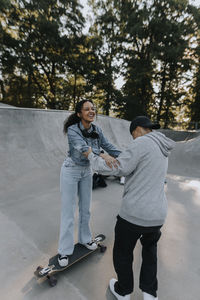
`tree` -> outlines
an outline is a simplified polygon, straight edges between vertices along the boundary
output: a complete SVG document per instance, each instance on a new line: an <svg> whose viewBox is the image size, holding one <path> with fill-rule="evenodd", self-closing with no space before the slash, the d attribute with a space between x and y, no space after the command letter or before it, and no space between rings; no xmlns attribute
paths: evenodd
<svg viewBox="0 0 200 300"><path fill-rule="evenodd" d="M30 106L35 106L39 103L44 105L49 108L59 108L63 101L62 96L66 94L63 88L60 84L61 79L67 77L68 73L71 69L70 63L74 50L78 47L75 40L81 36L84 23L84 19L80 11L80 6L77 0L66 1L48 0L33 0L29 1L25 0L13 1L11 7L6 15L7 25L4 29L4 36L13 41L12 45L7 42L3 52L2 59L4 67L4 74L11 64L9 60L15 59L15 63L12 63L14 75L23 77L24 83L27 82L26 87ZM8 52L12 53L8 59Z"/></svg>
<svg viewBox="0 0 200 300"><path fill-rule="evenodd" d="M191 67L191 60L186 56L186 52L189 48L189 40L191 39L193 31L191 15L188 10L187 1L181 2L177 0L169 0L171 1L160 0L144 1L140 0L130 1L122 1L121 10L121 17L124 21L123 31L125 38L124 49L126 70L124 74L125 82L123 89L124 98L121 101L121 106L123 110L123 116L128 119L131 119L137 115L142 114L147 114L151 115L159 121L163 118L166 128L169 122L174 117L173 106L179 105L184 92L183 85L183 77L186 77L186 73Z"/></svg>
<svg viewBox="0 0 200 300"><path fill-rule="evenodd" d="M142 115L147 114L149 105L153 91L152 83L153 63L153 37L149 27L150 11L146 2L140 0L132 1L121 1L121 11L122 35L124 38L123 44L124 64L125 69L124 76L125 83L123 87L123 91L124 97L120 100L119 98L118 104L119 110L123 111L122 116L129 120L138 115Z"/></svg>
<svg viewBox="0 0 200 300"><path fill-rule="evenodd" d="M192 43L196 45L193 50L192 55L193 53L194 65L194 69L193 82L190 89L190 93L191 97L189 105L190 108L189 113L190 120L195 123L200 124L200 10L199 8L191 7L191 13L192 13L194 17L195 35L195 41Z"/></svg>
<svg viewBox="0 0 200 300"><path fill-rule="evenodd" d="M155 0L153 4L154 12L154 17L152 20L151 24L155 39L155 45L154 49L156 65L157 65L154 79L157 85L158 91L155 96L158 108L157 113L157 122L163 119L165 128L168 127L169 122L174 120L175 115L175 108L183 103L184 96L186 93L184 86L188 79L187 71L191 70L192 61L187 53L191 51L189 44L194 32L193 23L193 19L190 13L190 6L188 6L188 1L180 1L176 0L166 1L161 1Z"/></svg>
<svg viewBox="0 0 200 300"><path fill-rule="evenodd" d="M119 10L118 1L110 0L104 1L90 1L90 4L92 7L94 15L94 21L90 29L90 35L96 37L95 42L96 47L94 50L96 57L96 61L98 69L96 67L96 73L92 80L93 83L99 92L100 90L102 95L103 100L101 106L105 114L109 115L111 108L115 103L118 92L115 86L115 80L117 77L120 70L120 65L117 63L120 58L120 29Z"/></svg>

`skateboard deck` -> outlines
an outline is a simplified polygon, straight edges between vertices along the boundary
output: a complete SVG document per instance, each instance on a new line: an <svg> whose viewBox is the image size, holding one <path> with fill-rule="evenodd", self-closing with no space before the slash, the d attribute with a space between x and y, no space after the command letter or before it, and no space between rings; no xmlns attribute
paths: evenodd
<svg viewBox="0 0 200 300"><path fill-rule="evenodd" d="M34 273L37 279L38 283L42 283L43 281L48 280L50 286L55 286L57 283L57 279L53 276L57 273L65 270L71 266L75 263L92 253L96 251L99 246L101 253L105 252L106 248L106 246L102 245L101 242L105 240L105 235L101 234L95 237L94 242L98 245L97 249L94 250L90 250L81 244L77 243L74 247L74 251L73 254L69 256L69 262L67 266L65 267L60 267L59 263L58 262L58 254L55 255L49 259L49 261L48 266L44 267L42 266L38 266Z"/></svg>

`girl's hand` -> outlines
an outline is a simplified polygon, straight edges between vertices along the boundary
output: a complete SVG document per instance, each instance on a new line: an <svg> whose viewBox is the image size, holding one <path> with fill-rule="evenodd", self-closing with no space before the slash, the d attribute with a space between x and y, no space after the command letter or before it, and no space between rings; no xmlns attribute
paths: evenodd
<svg viewBox="0 0 200 300"><path fill-rule="evenodd" d="M92 152L92 148L90 146L87 152L83 152L83 154L87 159L88 157L88 155Z"/></svg>

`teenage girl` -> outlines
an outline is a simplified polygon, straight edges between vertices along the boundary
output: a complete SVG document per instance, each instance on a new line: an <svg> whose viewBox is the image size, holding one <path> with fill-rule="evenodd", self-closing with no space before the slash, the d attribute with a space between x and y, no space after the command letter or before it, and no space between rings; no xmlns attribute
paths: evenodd
<svg viewBox="0 0 200 300"><path fill-rule="evenodd" d="M59 253L58 260L60 266L65 267L68 263L68 256L72 254L74 250L74 218L76 206L76 200L77 194L79 199L79 217L78 242L82 244L89 249L94 250L97 246L93 241L89 224L90 218L90 206L92 191L92 172L89 160L81 153L87 152L90 146L94 154L102 156L108 165L116 163L115 159L121 152L106 139L101 129L92 123L94 120L96 115L94 106L92 100L81 100L76 106L75 112L68 117L64 123L64 133L67 134L69 147L68 157L65 160L61 169L60 185L61 193L61 215L60 234L58 252ZM103 149L109 154L101 153L101 149Z"/></svg>

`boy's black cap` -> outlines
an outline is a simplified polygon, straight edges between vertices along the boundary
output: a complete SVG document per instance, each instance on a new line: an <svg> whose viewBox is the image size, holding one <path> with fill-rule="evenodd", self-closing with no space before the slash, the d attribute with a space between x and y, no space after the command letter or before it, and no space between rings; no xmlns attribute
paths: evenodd
<svg viewBox="0 0 200 300"><path fill-rule="evenodd" d="M148 117L144 116L139 116L132 120L132 121L130 125L130 131L131 135L134 129L135 130L137 126L139 126L145 128L154 129L158 129L160 128L160 124L158 123L152 123L150 119Z"/></svg>

